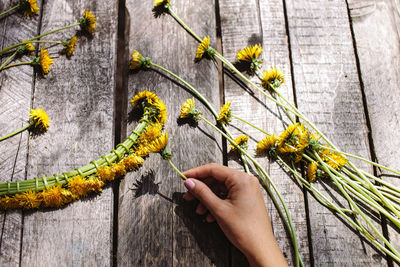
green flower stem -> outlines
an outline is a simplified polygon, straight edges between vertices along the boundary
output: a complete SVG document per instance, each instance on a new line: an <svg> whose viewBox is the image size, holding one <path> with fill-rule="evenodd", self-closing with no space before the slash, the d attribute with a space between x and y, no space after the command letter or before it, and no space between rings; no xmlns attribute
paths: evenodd
<svg viewBox="0 0 400 267"><path fill-rule="evenodd" d="M322 148L328 149L330 150L339 153L343 155L357 159L365 162L375 166L386 170L400 176L400 172L397 171L389 168L385 166L375 162L369 160L359 156L348 153L338 150L336 150L332 148L321 145L319 146Z"/></svg>
<svg viewBox="0 0 400 267"><path fill-rule="evenodd" d="M0 17L7 14L8 13L19 8L20 6L20 4L18 4L13 7L1 13L0 12Z"/></svg>
<svg viewBox="0 0 400 267"><path fill-rule="evenodd" d="M193 32L190 27L187 26L175 13L172 8L170 4L167 4L166 7L169 13L183 28L199 42L202 42L202 39Z"/></svg>
<svg viewBox="0 0 400 267"><path fill-rule="evenodd" d="M395 197L399 199L399 201L398 201L400 204L400 193L398 191L394 191L389 188L383 187L378 187L378 190L383 191L383 192L391 194L392 197Z"/></svg>
<svg viewBox="0 0 400 267"><path fill-rule="evenodd" d="M24 45L33 41L41 38L54 33L68 29L81 25L79 23L75 23L77 24L74 24L64 27L39 35L31 39L15 44L0 51L0 54L2 54L18 47L22 45Z"/></svg>
<svg viewBox="0 0 400 267"><path fill-rule="evenodd" d="M251 123L239 117L232 114L231 115L232 117L245 123L261 132L268 136L272 135L270 134Z"/></svg>
<svg viewBox="0 0 400 267"><path fill-rule="evenodd" d="M93 174L97 172L97 167L106 166L115 162L124 157L124 155L128 153L127 149L129 150L137 141L139 137L151 123L149 119L153 116L149 112L145 112L139 123L127 139L108 154L93 162L84 166L63 174L27 180L10 182L0 182L0 195L5 195L19 193L29 190L34 190L36 191L45 189L54 185L67 183L69 178L79 175L85 177Z"/></svg>
<svg viewBox="0 0 400 267"><path fill-rule="evenodd" d="M12 133L8 134L7 135L0 138L0 142L12 137L26 130L33 125L33 122L20 129Z"/></svg>
<svg viewBox="0 0 400 267"><path fill-rule="evenodd" d="M336 175L336 178L342 178L338 181L345 187L365 203L379 211L392 221L396 226L400 228L400 221L387 212L387 210L374 200L371 198L374 197L377 201L383 202L382 199L366 189L365 187L361 186L348 178L327 164L329 170ZM310 161L314 160L306 155L302 155ZM349 172L350 177L354 178L358 178L353 174Z"/></svg>
<svg viewBox="0 0 400 267"><path fill-rule="evenodd" d="M293 222L287 207L283 199L276 186L273 182L272 180L266 172L259 164L255 159L239 146L235 143L233 139L228 136L221 130L205 118L204 117L200 115L199 118L200 118L212 127L228 140L234 147L239 150L252 161L252 162L262 173L264 178L268 179L269 185L271 185L278 197L285 211L285 213L287 217L289 225L289 227L288 231L293 234L292 237L292 241L296 255L296 265L298 266L301 259L299 259L298 248L298 243L294 228ZM280 210L280 207L278 203L274 202L276 208Z"/></svg>
<svg viewBox="0 0 400 267"><path fill-rule="evenodd" d="M20 62L12 64L10 64L6 66L5 66L0 70L3 70L13 67L24 65L31 65L34 63L31 61L29 62Z"/></svg>
<svg viewBox="0 0 400 267"><path fill-rule="evenodd" d="M349 202L350 204L358 213L364 220L386 245L393 253L396 257L394 259L400 262L400 254L396 250L390 243L379 231L368 219L358 206L348 194L346 191L337 179L335 174L334 176L329 168L329 165L328 165L320 158L318 154L314 151L314 157L319 160L318 161L321 165L324 170L332 179L338 188Z"/></svg>
<svg viewBox="0 0 400 267"><path fill-rule="evenodd" d="M32 43L42 43L57 44L63 44L63 43L62 41L58 41L44 40L36 40L29 42Z"/></svg>
<svg viewBox="0 0 400 267"><path fill-rule="evenodd" d="M362 173L368 177L374 180L383 185L384 185L392 190L399 192L400 192L399 189L400 190L399 188L387 182L386 181L376 177L375 176L368 173L362 170L361 171Z"/></svg>
<svg viewBox="0 0 400 267"><path fill-rule="evenodd" d="M186 180L187 178L173 163L169 158L168 160L167 160L174 170L179 174L182 179Z"/></svg>
<svg viewBox="0 0 400 267"><path fill-rule="evenodd" d="M218 118L218 114L209 101L196 89L190 84L183 79L182 78L171 71L151 61L150 62L151 67L153 67L163 71L167 73L179 81L192 91L193 94L198 97L213 115L216 119ZM246 172L249 173L248 163L247 162L242 153L240 153L240 156L244 166ZM225 125L220 125L227 134L229 136L232 138L232 136L228 130Z"/></svg>
<svg viewBox="0 0 400 267"><path fill-rule="evenodd" d="M18 52L16 51L9 57L8 57L0 67L0 71L9 63L17 56Z"/></svg>

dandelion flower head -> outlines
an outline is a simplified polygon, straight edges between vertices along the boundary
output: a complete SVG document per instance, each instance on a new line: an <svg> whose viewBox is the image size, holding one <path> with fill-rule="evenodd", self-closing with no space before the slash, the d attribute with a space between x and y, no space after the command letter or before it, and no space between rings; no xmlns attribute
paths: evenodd
<svg viewBox="0 0 400 267"><path fill-rule="evenodd" d="M266 137L257 143L256 151L257 155L261 155L265 153L272 147L276 144L278 138L276 135L272 135Z"/></svg>
<svg viewBox="0 0 400 267"><path fill-rule="evenodd" d="M314 182L316 178L316 175L318 167L317 165L314 161L310 163L307 168L307 173L308 179L310 183Z"/></svg>
<svg viewBox="0 0 400 267"><path fill-rule="evenodd" d="M96 18L90 11L86 9L83 14L83 16L79 21L80 26L82 30L92 34L96 31Z"/></svg>
<svg viewBox="0 0 400 267"><path fill-rule="evenodd" d="M27 209L32 209L37 208L41 205L42 201L41 195L40 195L35 192L31 190L18 194L15 195L15 199L19 202L19 206L24 208Z"/></svg>
<svg viewBox="0 0 400 267"><path fill-rule="evenodd" d="M149 143L148 149L149 149L151 153L155 153L160 152L167 146L168 142L168 132L163 132L165 133L162 133L160 137L159 137L150 144Z"/></svg>
<svg viewBox="0 0 400 267"><path fill-rule="evenodd" d="M217 121L223 124L228 124L231 120L231 113L230 106L232 102L233 101L228 101L227 103L223 105L220 111L219 115L217 119Z"/></svg>
<svg viewBox="0 0 400 267"><path fill-rule="evenodd" d="M32 124L34 128L44 132L47 131L50 124L50 121L48 116L44 110L40 108L36 108L38 109L31 109L30 114L30 119Z"/></svg>
<svg viewBox="0 0 400 267"><path fill-rule="evenodd" d="M162 6L166 4L170 4L170 0L155 0L154 3L154 7L158 7Z"/></svg>
<svg viewBox="0 0 400 267"><path fill-rule="evenodd" d="M64 47L63 52L69 57L73 54L76 44L77 40L77 36L73 36L71 39L65 42L64 43Z"/></svg>
<svg viewBox="0 0 400 267"><path fill-rule="evenodd" d="M197 49L195 59L199 61L200 60L208 53L210 42L210 37L208 36L204 38L203 38L202 42L199 45Z"/></svg>
<svg viewBox="0 0 400 267"><path fill-rule="evenodd" d="M130 69L133 70L137 69L141 67L143 62L143 56L136 50L132 52L130 63Z"/></svg>
<svg viewBox="0 0 400 267"><path fill-rule="evenodd" d="M267 70L262 74L261 81L261 85L265 88L270 90L271 88L272 90L271 86L275 88L280 87L280 85L284 83L285 81L283 73L280 71L274 66L275 67L271 67L271 70Z"/></svg>
<svg viewBox="0 0 400 267"><path fill-rule="evenodd" d="M37 6L37 0L20 0L19 2L20 8L24 13L24 15L28 16L32 16L38 14L40 10Z"/></svg>
<svg viewBox="0 0 400 267"><path fill-rule="evenodd" d="M47 51L45 48L46 47L42 47L40 52L39 59L39 64L41 67L43 74L48 74L48 73L50 70L50 65L53 64L53 60L49 55L48 49Z"/></svg>
<svg viewBox="0 0 400 267"><path fill-rule="evenodd" d="M240 135L240 136L234 139L234 141L236 144L238 146L245 149L247 148L247 142L249 138L249 136L245 135ZM232 144L230 144L230 146L232 150L236 150L236 147Z"/></svg>

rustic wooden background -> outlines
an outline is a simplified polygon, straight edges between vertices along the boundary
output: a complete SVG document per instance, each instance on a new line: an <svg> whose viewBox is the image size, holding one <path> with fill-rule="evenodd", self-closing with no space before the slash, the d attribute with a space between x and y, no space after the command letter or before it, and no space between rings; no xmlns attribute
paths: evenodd
<svg viewBox="0 0 400 267"><path fill-rule="evenodd" d="M51 118L51 127L45 135L33 139L25 132L0 144L0 167L2 181L33 178L42 174L50 175L78 167L106 153L127 136L135 124L128 119L128 100L140 90L148 89L157 93L167 103L169 119L166 128L170 133L174 162L183 170L212 161L241 169L236 160L228 155L226 142L202 123L199 129L177 124L180 105L191 94L167 76L154 70L132 74L127 67L131 51L136 49L184 78L206 95L216 107L228 100L233 100L233 112L271 132L279 132L285 127L279 117L287 122L281 111L271 104L263 105L264 98L233 81L220 65L206 60L196 65L193 60L197 44L170 16L154 19L152 13L152 0L87 1L37 0L42 12L32 19L15 14L0 19L0 48L76 21L87 7L98 19L97 31L92 38L80 37L74 56L68 59L56 52L52 53L55 63L44 78L27 65L0 72L0 136L10 132L25 124L31 107L45 109ZM262 43L264 50L262 55L265 65L276 65L285 72L287 84L281 91L290 99L345 151L371 158L400 170L400 130L400 5L399 0L215 0L191 1L173 0L174 10L201 36L209 35L214 46L233 62L236 52L249 44ZM209 224L194 213L195 205L182 202L184 186L174 171L157 155L152 155L138 172L128 174L124 179L106 187L101 194L55 210L0 212L0 266L246 266L246 260L226 239L216 224ZM294 219L303 259L308 266L393 266L389 261L334 214L322 206L276 164L263 160L264 164L281 191ZM289 262L293 265L293 256L287 234L267 195L265 199L279 244ZM399 250L400 235L384 222L376 222ZM233 120L232 133L244 132L259 140L262 136L239 122ZM327 184L317 183L318 187L334 199L341 199ZM45 38L51 40L69 38L76 32L69 30ZM15 5L16 0L0 0L0 11ZM370 167L369 171L381 175L400 186L400 181Z"/></svg>

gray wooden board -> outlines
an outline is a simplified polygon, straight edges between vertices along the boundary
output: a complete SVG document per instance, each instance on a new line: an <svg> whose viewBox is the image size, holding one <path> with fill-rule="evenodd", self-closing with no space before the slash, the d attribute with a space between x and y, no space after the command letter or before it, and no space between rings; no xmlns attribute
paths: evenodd
<svg viewBox="0 0 400 267"><path fill-rule="evenodd" d="M348 152L357 154L369 158L369 148L367 132L353 47L351 33L348 20L347 9L345 1L286 1L293 61L294 77L299 108L340 148ZM349 228L327 209L322 206L309 196L309 211L314 260L314 264L318 266L348 265L355 266L385 264L385 259L354 233ZM315 183L320 190L326 192L326 188L333 197L346 204L325 181ZM357 164L368 171L373 171L364 164Z"/></svg>
<svg viewBox="0 0 400 267"><path fill-rule="evenodd" d="M118 265L127 266L228 266L228 242L216 224L206 224L203 217L195 215L195 206L182 201L182 193L186 191L177 173L158 154L152 154L146 161L144 165L138 172L127 175L120 185L119 214ZM215 105L219 104L218 73L212 62L203 61L198 64L193 62L198 43L182 29L169 15L155 19L152 13L153 1L147 1L127 1L126 6L130 18L129 53L136 49L146 56L152 58L154 62L168 68L182 77L197 88L201 92ZM129 98L133 97L137 92L147 89L158 94L167 106L168 120L165 128L169 132L170 144L173 154L173 160L179 169L184 170L210 162L222 162L221 138L217 134L203 123L199 123L200 130L186 125L178 126L177 121L182 103L192 95L161 74L153 71L142 71L129 74ZM215 40L215 22L213 1L182 1L173 1L174 10L201 36L210 35L212 40ZM133 122L128 126L128 131L132 130L137 123ZM197 106L204 111L204 106L197 101ZM212 118L209 112L205 112L206 117ZM130 55L127 55L126 61L128 64Z"/></svg>
<svg viewBox="0 0 400 267"><path fill-rule="evenodd" d="M61 46L50 48L50 54L55 60L48 75L44 77L37 73L34 83L33 108L41 107L46 110L51 120L49 131L45 135L30 139L29 148L27 178L33 178L43 174L50 175L73 169L86 164L113 149L113 97L117 12L116 3L77 1L72 2L59 0L44 2L41 33L74 23L80 18L86 8L95 14L98 22L97 31L92 38L80 37L74 55L69 59L59 53ZM52 266L111 265L112 251L112 218L113 207L112 190L108 185L101 194L75 202L61 209L24 212L21 261L21 266ZM71 38L76 32L77 28L49 36L45 39L50 40Z"/></svg>
<svg viewBox="0 0 400 267"><path fill-rule="evenodd" d="M399 1L394 0L392 1L350 1L349 5L357 51L360 62L361 73L371 124L371 128L375 151L379 162L396 170L400 170L400 165L398 161L400 154L398 148L400 144L400 138L398 130L399 119L400 87L400 57L399 53L400 49L400 28L399 24L400 18L400 5ZM391 243L400 251L400 239L399 232L390 227L389 228ZM383 175L383 178L400 187L399 177L387 177ZM383 170L383 174L388 173Z"/></svg>
<svg viewBox="0 0 400 267"><path fill-rule="evenodd" d="M33 71L32 67L28 66L22 66L17 68L13 68L0 72L0 137L20 128L28 123L31 98ZM23 180L25 176L28 134L25 132L0 143L0 167L2 174L1 181L19 180ZM1 222L0 253L0 265L5 266L17 266L19 261L22 219L21 211L2 211L0 217ZM38 20L38 16L31 18L27 18L18 12L14 12L0 19L0 50L25 39L36 35ZM12 6L15 2L2 0L0 3L0 10L4 11ZM2 57L0 62L4 62L7 57ZM25 57L21 60L29 60L29 57Z"/></svg>
<svg viewBox="0 0 400 267"><path fill-rule="evenodd" d="M264 62L263 69L267 69L274 65L284 72L287 85L281 88L281 93L292 100L292 85L290 75L288 48L286 37L284 16L282 2L276 1L231 1L220 1L223 53L231 62L235 61L237 51L248 45L261 44L264 51L262 55ZM240 86L225 74L224 85L226 101L232 100L232 113L250 122L271 133L279 134L285 127L282 122L281 117L287 124L289 120L275 104L268 102L264 96L253 88L254 96ZM299 241L301 255L305 264L309 264L306 216L303 193L300 187L277 165L264 158L257 158L267 169L273 181L277 186L285 201L292 216ZM289 264L294 264L295 259L288 234L271 200L266 196L265 198L276 238ZM264 134L233 118L231 129L235 136L245 133L251 136L249 143L249 150L253 155L256 142L264 138ZM236 266L243 264L234 253L232 262ZM228 165L237 168L242 168L232 159ZM254 82L258 83L257 78L253 78Z"/></svg>

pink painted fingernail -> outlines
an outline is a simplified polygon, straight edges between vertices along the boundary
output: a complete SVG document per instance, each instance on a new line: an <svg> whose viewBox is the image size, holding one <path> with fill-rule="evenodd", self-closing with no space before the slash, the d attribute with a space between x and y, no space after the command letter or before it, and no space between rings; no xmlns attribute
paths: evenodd
<svg viewBox="0 0 400 267"><path fill-rule="evenodd" d="M195 184L192 179L188 179L186 180L185 180L184 184L185 186L189 191L194 189L195 185Z"/></svg>

